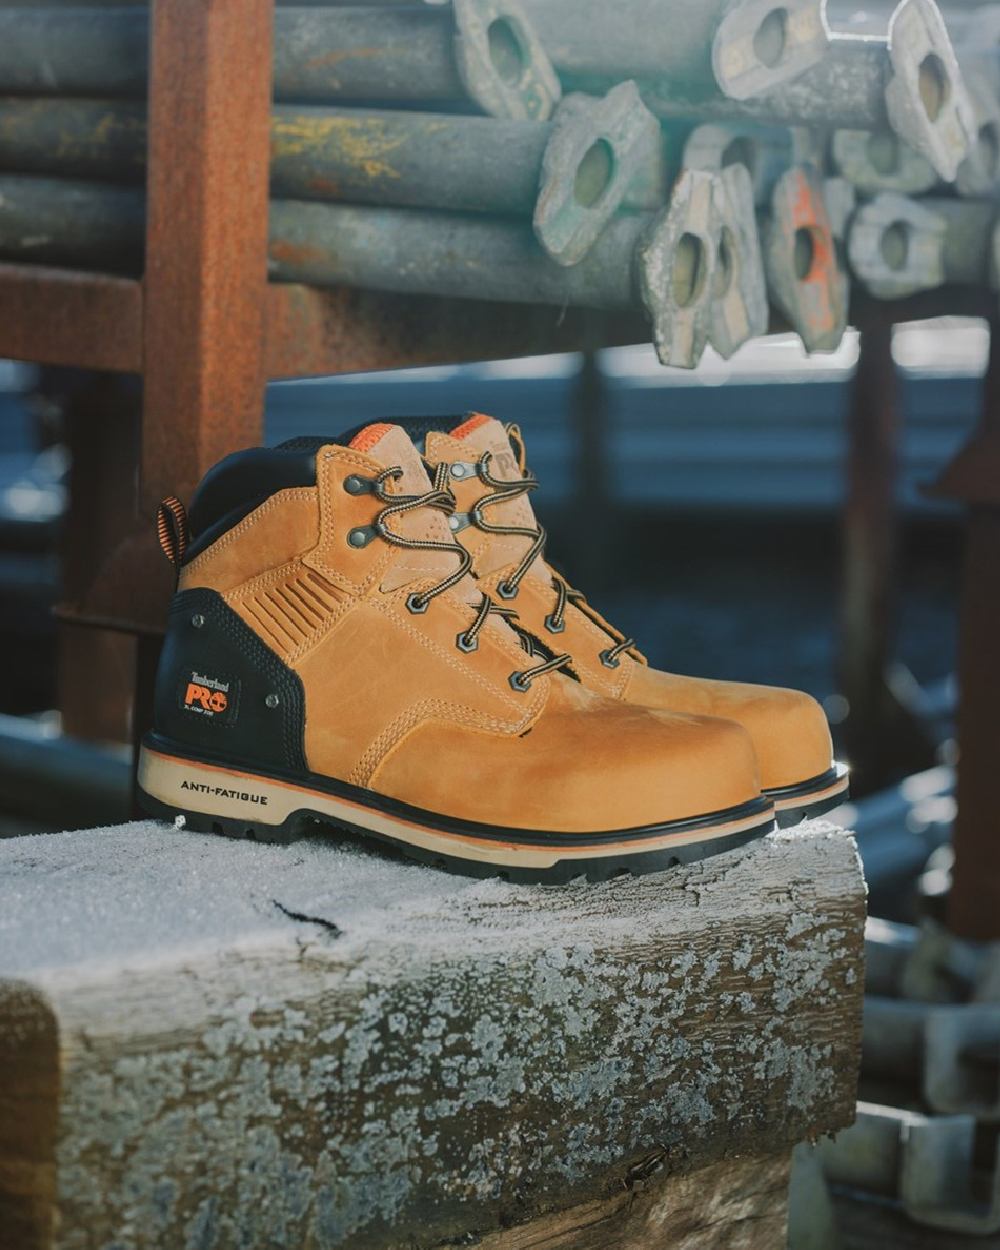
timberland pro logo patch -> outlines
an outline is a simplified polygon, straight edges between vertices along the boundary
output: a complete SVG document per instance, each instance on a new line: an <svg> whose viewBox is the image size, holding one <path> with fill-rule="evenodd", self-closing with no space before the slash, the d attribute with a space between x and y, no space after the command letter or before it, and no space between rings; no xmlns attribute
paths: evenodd
<svg viewBox="0 0 1000 1250"><path fill-rule="evenodd" d="M182 710L211 719L226 721L235 719L238 701L239 683L234 679L209 675L193 670L185 676L180 685L179 700Z"/></svg>
<svg viewBox="0 0 1000 1250"><path fill-rule="evenodd" d="M268 804L268 796L241 790L209 785L204 783L183 779L181 783L181 789L195 792L216 797L228 798L256 804L264 806Z"/></svg>

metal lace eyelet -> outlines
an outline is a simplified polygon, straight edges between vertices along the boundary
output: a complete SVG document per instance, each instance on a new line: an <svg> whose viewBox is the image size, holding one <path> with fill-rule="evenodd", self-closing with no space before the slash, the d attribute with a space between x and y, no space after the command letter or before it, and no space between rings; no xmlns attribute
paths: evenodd
<svg viewBox="0 0 1000 1250"><path fill-rule="evenodd" d="M372 527L366 527L353 528L347 535L347 542L352 548L359 549L365 548L376 536L376 530Z"/></svg>
<svg viewBox="0 0 1000 1250"><path fill-rule="evenodd" d="M601 652L599 656L600 661L603 666L610 669L617 669L620 665L620 658L611 654L612 649L606 649Z"/></svg>
<svg viewBox="0 0 1000 1250"><path fill-rule="evenodd" d="M501 599L510 601L517 597L519 590L519 586L511 586L506 582L500 582L496 588L496 592Z"/></svg>
<svg viewBox="0 0 1000 1250"><path fill-rule="evenodd" d="M557 623L556 622L554 613L546 616L544 623L547 630L554 634L558 634L564 632L565 628L565 619Z"/></svg>
<svg viewBox="0 0 1000 1250"><path fill-rule="evenodd" d="M344 479L343 486L345 491L350 494L356 496L371 492L372 486L371 481L356 474L352 474Z"/></svg>
<svg viewBox="0 0 1000 1250"><path fill-rule="evenodd" d="M530 688L531 684L531 680L526 678L524 672L516 671L509 676L509 683L512 689L518 692L527 692Z"/></svg>
<svg viewBox="0 0 1000 1250"><path fill-rule="evenodd" d="M456 644L459 650L467 654L477 651L479 645L478 636L471 637L464 631L458 634L456 638Z"/></svg>
<svg viewBox="0 0 1000 1250"><path fill-rule="evenodd" d="M406 606L409 611L414 614L424 614L427 610L429 601L422 597L417 591L409 595L406 600Z"/></svg>

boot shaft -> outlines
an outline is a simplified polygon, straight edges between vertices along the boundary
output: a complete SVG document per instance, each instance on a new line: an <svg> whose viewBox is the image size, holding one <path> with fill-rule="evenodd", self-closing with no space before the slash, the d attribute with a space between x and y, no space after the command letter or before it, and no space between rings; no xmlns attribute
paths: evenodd
<svg viewBox="0 0 1000 1250"><path fill-rule="evenodd" d="M429 481L419 456L403 430L382 423L366 427L347 446L325 440L299 440L275 449L252 449L227 458L207 475L190 504L191 539L181 566L156 687L155 730L206 751L293 771L306 766L362 778L377 743L389 740L425 715L440 714L503 731L523 730L545 703L548 684L544 671L518 689L511 679L544 667L552 655L529 656L512 628L492 610L466 568L470 559L455 542L447 521L448 503Z"/></svg>

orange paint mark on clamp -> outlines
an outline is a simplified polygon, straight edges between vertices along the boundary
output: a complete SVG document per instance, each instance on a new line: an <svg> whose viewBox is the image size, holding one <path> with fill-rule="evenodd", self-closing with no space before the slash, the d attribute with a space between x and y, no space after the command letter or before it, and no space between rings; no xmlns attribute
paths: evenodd
<svg viewBox="0 0 1000 1250"><path fill-rule="evenodd" d="M796 189L791 203L793 224L798 227L814 224L817 220L816 203L812 188L808 179L802 173L797 173L796 180Z"/></svg>

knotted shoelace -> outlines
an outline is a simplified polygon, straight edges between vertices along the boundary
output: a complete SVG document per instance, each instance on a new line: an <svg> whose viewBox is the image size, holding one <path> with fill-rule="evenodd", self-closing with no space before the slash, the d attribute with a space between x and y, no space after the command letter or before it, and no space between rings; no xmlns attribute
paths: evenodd
<svg viewBox="0 0 1000 1250"><path fill-rule="evenodd" d="M483 452L475 467L479 478L493 492L478 500L469 513L470 522L486 533L529 538L530 544L519 564L497 587L497 592L502 599L510 600L516 597L522 581L536 558L544 555L547 538L547 531L539 524L534 528L492 523L485 517L485 509L514 501L538 488L538 480L525 468L523 446L517 426L505 427L517 453L522 478L514 482L494 477L490 470L493 456L489 450ZM583 593L571 587L564 578L556 574L551 578L556 597L554 609L545 617L546 628L552 633L561 633L564 629L567 604L571 603L582 611L613 639L613 645L600 652L601 663L607 668L618 668L622 654L637 647L635 640L615 630L592 610Z"/></svg>
<svg viewBox="0 0 1000 1250"><path fill-rule="evenodd" d="M388 519L425 507L430 507L450 515L455 511L456 499L448 487L449 465L441 464L434 469L434 480L430 491L417 495L389 494L386 484L401 479L404 472L401 467L386 468L371 483L373 495L385 506L374 519L373 528L384 541L404 549L441 551L456 554L460 558L455 570L434 586L407 596L406 605L410 613L423 614L434 599L459 583L472 570L472 556L458 542L408 538L389 528ZM483 592L473 625L457 635L456 644L461 651L468 653L477 650L479 636L491 614L502 617L518 634L522 646L532 659L539 653L534 640L516 624L516 610L501 607ZM550 656L538 665L510 674L510 686L517 691L527 691L535 679L547 673L566 668L572 661L568 654Z"/></svg>

